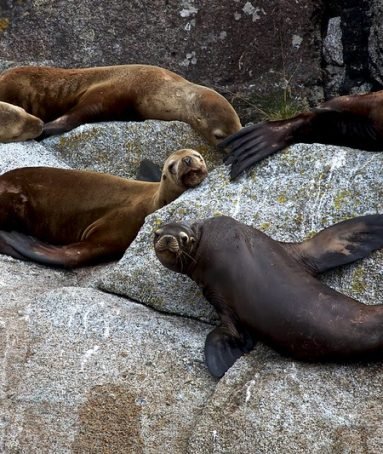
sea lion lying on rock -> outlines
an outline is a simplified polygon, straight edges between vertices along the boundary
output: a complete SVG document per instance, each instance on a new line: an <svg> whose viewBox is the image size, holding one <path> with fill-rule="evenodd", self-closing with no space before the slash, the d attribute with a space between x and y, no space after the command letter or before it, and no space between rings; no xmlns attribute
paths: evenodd
<svg viewBox="0 0 383 454"><path fill-rule="evenodd" d="M178 120L188 123L210 142L215 145L221 140L237 131L241 128L239 117L228 101L214 90L188 81L182 77L166 69L148 65L122 65L118 66L67 69L48 67L22 67L9 69L0 75L0 100L23 107L26 111L41 118L46 123L44 127L44 137L65 132L85 123L118 120L131 120L138 121L147 119L168 120Z"/></svg>
<svg viewBox="0 0 383 454"><path fill-rule="evenodd" d="M206 298L215 307L222 323L207 336L205 347L205 357L209 371L216 377L221 377L240 356L253 348L258 338L281 352L295 358L309 361L363 359L383 356L383 305L365 305L330 288L318 280L315 276L330 269L366 257L370 252L383 247L383 214L358 217L336 224L321 231L312 238L299 243L283 243L274 240L258 230L226 216L212 218L190 224L176 223L166 224L156 231L154 241L155 253L163 265L172 270L187 275L201 287Z"/></svg>
<svg viewBox="0 0 383 454"><path fill-rule="evenodd" d="M0 252L22 260L30 259L42 264L72 268L120 258L126 249L135 238L147 215L171 202L189 188L193 188L202 182L207 175L207 169L203 158L196 150L184 149L172 153L164 163L161 182L157 183L130 180L107 174L85 171L41 167L21 168L7 172L0 177Z"/></svg>

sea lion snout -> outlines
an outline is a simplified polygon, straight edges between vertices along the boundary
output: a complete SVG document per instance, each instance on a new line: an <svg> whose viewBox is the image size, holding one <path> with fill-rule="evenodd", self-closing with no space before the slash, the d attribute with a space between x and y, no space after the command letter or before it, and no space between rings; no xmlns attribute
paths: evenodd
<svg viewBox="0 0 383 454"><path fill-rule="evenodd" d="M155 238L155 244L154 242L156 252L160 252L168 250L169 251L173 253L177 253L179 251L180 247L177 238L173 235L168 234L162 235L157 235L156 231Z"/></svg>

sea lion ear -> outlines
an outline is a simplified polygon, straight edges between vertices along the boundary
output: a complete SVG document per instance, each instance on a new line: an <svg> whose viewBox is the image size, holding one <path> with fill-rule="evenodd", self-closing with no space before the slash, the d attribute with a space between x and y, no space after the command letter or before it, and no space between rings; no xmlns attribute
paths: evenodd
<svg viewBox="0 0 383 454"><path fill-rule="evenodd" d="M243 341L232 336L224 326L219 326L209 333L205 342L205 359L209 372L216 378L221 378L225 373L234 363L238 359L245 353L251 351L255 343L253 339L250 335L245 334Z"/></svg>
<svg viewBox="0 0 383 454"><path fill-rule="evenodd" d="M161 182L162 171L160 167L149 159L143 159L140 163L136 175L136 180L154 182Z"/></svg>

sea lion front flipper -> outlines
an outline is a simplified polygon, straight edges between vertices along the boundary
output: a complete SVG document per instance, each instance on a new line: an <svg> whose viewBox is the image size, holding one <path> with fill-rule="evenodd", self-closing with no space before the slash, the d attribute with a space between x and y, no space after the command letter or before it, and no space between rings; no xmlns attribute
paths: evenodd
<svg viewBox="0 0 383 454"><path fill-rule="evenodd" d="M367 256L373 251L383 247L383 215L377 214L357 217L335 224L321 231L312 238L296 244L281 243L292 255L315 273L320 273L335 267L351 263Z"/></svg>
<svg viewBox="0 0 383 454"><path fill-rule="evenodd" d="M244 334L244 339L243 341L230 335L229 331L223 326L219 326L210 332L207 337L205 343L205 361L210 372L214 377L218 378L222 377L229 368L233 365L235 361L245 353L251 351L255 343L252 337L248 334Z"/></svg>
<svg viewBox="0 0 383 454"><path fill-rule="evenodd" d="M62 246L54 246L41 241L33 237L15 231L11 232L0 231L0 244L3 251L4 248L4 253L20 259L31 260L41 264L52 266L71 268L88 264L88 263L107 258L113 258L113 251L109 251L107 246L94 244L88 241L82 241Z"/></svg>
<svg viewBox="0 0 383 454"><path fill-rule="evenodd" d="M161 167L148 159L143 159L140 163L139 167L136 174L136 180L154 182L161 182L162 172Z"/></svg>
<svg viewBox="0 0 383 454"><path fill-rule="evenodd" d="M238 132L230 136L218 144L218 147L231 149L231 153L225 158L225 165L231 165L231 179L235 179L245 171L250 169L259 161L283 149L287 146L296 142L295 135L306 124L311 121L312 113L308 112L287 120L273 121L263 122L243 128Z"/></svg>

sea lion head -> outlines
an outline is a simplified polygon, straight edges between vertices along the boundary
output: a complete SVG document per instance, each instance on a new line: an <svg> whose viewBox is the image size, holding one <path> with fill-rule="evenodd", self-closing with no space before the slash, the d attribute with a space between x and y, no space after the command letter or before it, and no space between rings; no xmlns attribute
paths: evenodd
<svg viewBox="0 0 383 454"><path fill-rule="evenodd" d="M195 263L194 255L198 244L199 238L198 230L185 223L170 223L163 226L154 233L154 247L157 257L163 265L173 271L180 273L185 273L191 264Z"/></svg>
<svg viewBox="0 0 383 454"><path fill-rule="evenodd" d="M195 103L195 121L194 126L211 144L216 145L227 137L237 132L241 129L241 122L236 112L229 102L224 97L213 90L205 88L197 97Z"/></svg>
<svg viewBox="0 0 383 454"><path fill-rule="evenodd" d="M0 102L0 142L11 142L22 141L35 138L42 134L43 127L43 121L40 119L26 112L23 108L4 102Z"/></svg>
<svg viewBox="0 0 383 454"><path fill-rule="evenodd" d="M196 186L202 182L207 176L207 168L204 160L200 153L192 149L182 149L174 152L168 157L164 164L162 175L162 180L170 180L177 186L184 188L191 188Z"/></svg>

